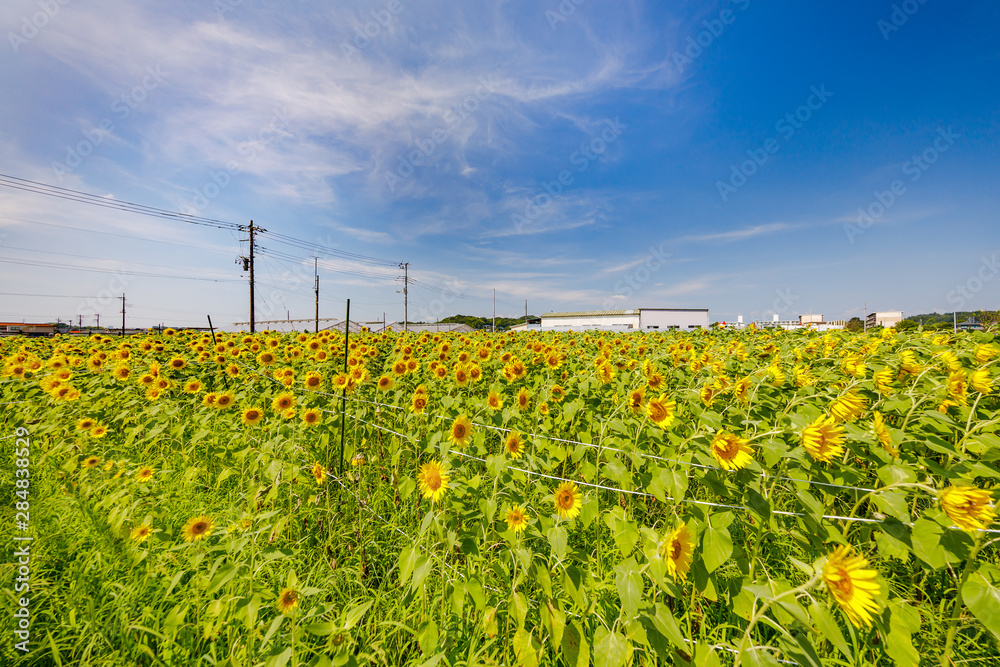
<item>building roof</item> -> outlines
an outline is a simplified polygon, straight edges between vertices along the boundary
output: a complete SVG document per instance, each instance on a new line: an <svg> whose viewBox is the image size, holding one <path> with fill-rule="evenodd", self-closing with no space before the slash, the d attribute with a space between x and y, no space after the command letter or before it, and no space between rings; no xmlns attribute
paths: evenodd
<svg viewBox="0 0 1000 667"><path fill-rule="evenodd" d="M608 310L575 311L553 312L543 314L542 317L546 318L565 317L583 317L606 316L617 316L636 315L643 311L685 312L708 312L707 308L694 309L690 308L638 308L634 309Z"/></svg>

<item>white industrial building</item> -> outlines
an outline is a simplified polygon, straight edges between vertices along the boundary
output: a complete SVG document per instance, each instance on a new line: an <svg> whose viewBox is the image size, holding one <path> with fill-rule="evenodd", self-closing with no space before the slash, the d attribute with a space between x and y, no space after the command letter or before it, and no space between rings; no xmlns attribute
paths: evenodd
<svg viewBox="0 0 1000 667"><path fill-rule="evenodd" d="M897 325L903 320L903 311L887 311L885 312L879 312L869 313L866 318L866 328L876 327L874 326L891 327Z"/></svg>
<svg viewBox="0 0 1000 667"><path fill-rule="evenodd" d="M673 330L689 330L709 328L709 309L688 309L636 308L638 309L587 311L557 312L546 313L541 316L541 329L546 330L575 331L598 330L620 331Z"/></svg>

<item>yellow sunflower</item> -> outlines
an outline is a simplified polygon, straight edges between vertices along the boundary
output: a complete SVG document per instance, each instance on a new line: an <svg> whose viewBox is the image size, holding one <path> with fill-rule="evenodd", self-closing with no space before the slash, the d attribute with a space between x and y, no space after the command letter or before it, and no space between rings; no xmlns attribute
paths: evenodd
<svg viewBox="0 0 1000 667"><path fill-rule="evenodd" d="M295 399L294 394L287 392L277 395L272 401L272 409L276 412L283 412L295 406Z"/></svg>
<svg viewBox="0 0 1000 667"><path fill-rule="evenodd" d="M678 527L660 541L658 549L660 557L664 559L668 574L675 580L685 580L690 567L693 545L692 535L685 523L681 523Z"/></svg>
<svg viewBox="0 0 1000 667"><path fill-rule="evenodd" d="M88 469L96 467L100 462L100 458L96 456L89 456L83 460L82 465L83 467Z"/></svg>
<svg viewBox="0 0 1000 667"><path fill-rule="evenodd" d="M871 613L879 610L874 598L881 593L881 587L877 580L877 571L866 568L868 561L861 556L851 556L851 547L844 545L836 548L834 552L828 556L823 569L823 579L828 589L854 627L870 626L872 621Z"/></svg>
<svg viewBox="0 0 1000 667"><path fill-rule="evenodd" d="M151 527L147 524L142 524L133 528L130 534L131 539L137 543L141 543L147 540L151 533Z"/></svg>
<svg viewBox="0 0 1000 667"><path fill-rule="evenodd" d="M641 388L630 391L627 399L628 405L633 414L641 414L645 405L645 388Z"/></svg>
<svg viewBox="0 0 1000 667"><path fill-rule="evenodd" d="M106 426L99 424L94 425L89 432L89 436L96 438L102 438L107 434L108 430Z"/></svg>
<svg viewBox="0 0 1000 667"><path fill-rule="evenodd" d="M838 425L836 420L831 416L821 415L809 426L804 429L801 437L804 446L809 454L817 461L828 462L843 453L844 449L842 445L845 439L843 427Z"/></svg>
<svg viewBox="0 0 1000 667"><path fill-rule="evenodd" d="M646 407L646 414L654 423L662 428L667 428L673 423L676 406L676 402L668 398L665 393L656 398L649 400Z"/></svg>
<svg viewBox="0 0 1000 667"><path fill-rule="evenodd" d="M553 500L559 516L564 519L572 519L579 515L582 507L582 495L579 489L575 483L571 481L565 481L558 486L553 495Z"/></svg>
<svg viewBox="0 0 1000 667"><path fill-rule="evenodd" d="M856 420L864 412L865 406L865 400L852 389L847 392L836 401L831 408L831 415L838 421L844 422Z"/></svg>
<svg viewBox="0 0 1000 667"><path fill-rule="evenodd" d="M147 481L153 477L154 473L154 469L148 466L144 466L137 471L135 477L136 481L143 483Z"/></svg>
<svg viewBox="0 0 1000 667"><path fill-rule="evenodd" d="M885 423L883 415L877 411L873 411L873 428L875 435L885 450L894 457L898 457L898 450L892 444L892 438L889 430Z"/></svg>
<svg viewBox="0 0 1000 667"><path fill-rule="evenodd" d="M289 588L285 588L280 593L276 605L277 609L283 614L290 612L298 606L300 595L298 591Z"/></svg>
<svg viewBox="0 0 1000 667"><path fill-rule="evenodd" d="M504 441L504 446L507 453L514 459L518 459L523 455L524 449L524 442L520 433L516 431L509 432Z"/></svg>
<svg viewBox="0 0 1000 667"><path fill-rule="evenodd" d="M75 427L79 430L89 431L91 429L96 425L96 420L89 417L79 419Z"/></svg>
<svg viewBox="0 0 1000 667"><path fill-rule="evenodd" d="M213 405L215 407L221 409L227 408L233 405L235 401L235 397L232 393L227 391L216 395Z"/></svg>
<svg viewBox="0 0 1000 667"><path fill-rule="evenodd" d="M381 376L377 382L377 386L378 390L385 392L390 390L393 386L394 382L393 377L386 375Z"/></svg>
<svg viewBox="0 0 1000 667"><path fill-rule="evenodd" d="M440 462L432 461L422 465L417 476L419 487L425 498L435 502L441 499L447 489L450 478L447 472L443 468Z"/></svg>
<svg viewBox="0 0 1000 667"><path fill-rule="evenodd" d="M199 515L188 520L182 529L182 535L184 540L188 542L194 542L208 537L214 526L214 522L211 517L204 515Z"/></svg>
<svg viewBox="0 0 1000 667"><path fill-rule="evenodd" d="M522 505L514 505L506 511L506 520L508 529L516 534L523 532L528 524L528 520L526 516L525 509Z"/></svg>
<svg viewBox="0 0 1000 667"><path fill-rule="evenodd" d="M493 410L499 410L503 408L503 399L498 393L494 391L490 391L487 398L487 403L489 407Z"/></svg>
<svg viewBox="0 0 1000 667"><path fill-rule="evenodd" d="M262 409L258 407L250 407L243 411L241 420L244 425L254 425L260 422L264 414Z"/></svg>
<svg viewBox="0 0 1000 667"><path fill-rule="evenodd" d="M324 483L326 476L324 467L320 463L316 462L313 467L311 471L317 483L320 484Z"/></svg>
<svg viewBox="0 0 1000 667"><path fill-rule="evenodd" d="M471 437L472 424L464 414L455 419L450 429L449 438L456 446L461 447L467 446Z"/></svg>
<svg viewBox="0 0 1000 667"><path fill-rule="evenodd" d="M991 394L993 387L993 381L990 376L988 369L982 368L971 373L969 377L969 385L976 391L983 394Z"/></svg>
<svg viewBox="0 0 1000 667"><path fill-rule="evenodd" d="M984 530L993 523L996 513L996 508L992 501L992 497L989 491L972 487L952 486L941 491L939 497L941 506L950 519L956 523L962 530L969 531Z"/></svg>
<svg viewBox="0 0 1000 667"><path fill-rule="evenodd" d="M711 453L722 468L726 470L737 470L745 467L753 461L752 448L746 439L730 433L719 431L713 440Z"/></svg>
<svg viewBox="0 0 1000 667"><path fill-rule="evenodd" d="M308 426L314 426L320 423L321 419L321 410L314 408L309 408L302 413L302 421Z"/></svg>

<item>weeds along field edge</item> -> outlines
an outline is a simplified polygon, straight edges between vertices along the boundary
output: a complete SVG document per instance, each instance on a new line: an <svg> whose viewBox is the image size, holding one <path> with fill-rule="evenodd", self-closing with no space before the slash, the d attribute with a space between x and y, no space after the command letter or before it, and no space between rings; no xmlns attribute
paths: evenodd
<svg viewBox="0 0 1000 667"><path fill-rule="evenodd" d="M1000 658L1000 526L995 523L1000 436L996 374L1000 347L992 334L722 330L687 333L350 334L209 334L170 330L148 336L0 340L4 512L6 605L0 630L3 664L70 665L654 665L987 664Z"/></svg>

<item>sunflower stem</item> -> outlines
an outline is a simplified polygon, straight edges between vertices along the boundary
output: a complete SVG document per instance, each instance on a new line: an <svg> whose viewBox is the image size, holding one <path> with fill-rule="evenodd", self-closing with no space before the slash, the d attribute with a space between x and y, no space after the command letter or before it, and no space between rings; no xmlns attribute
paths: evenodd
<svg viewBox="0 0 1000 667"><path fill-rule="evenodd" d="M816 573L812 578L800 586L780 594L764 603L759 610L755 611L750 620L746 630L742 638L735 657L734 667L739 667L745 650L753 629L759 620L770 607L776 602L783 598L790 596L796 596L800 593L804 592L817 583L820 577L820 573Z"/></svg>
<svg viewBox="0 0 1000 667"><path fill-rule="evenodd" d="M957 585L956 594L951 616L948 621L949 625L944 649L939 659L940 664L944 667L948 667L950 663L950 658L958 628L961 612L964 606L962 589L972 571L979 553L983 548L1000 540L1000 538L983 543L982 534L976 540L975 545L967 560Z"/></svg>

